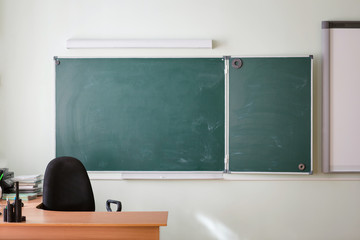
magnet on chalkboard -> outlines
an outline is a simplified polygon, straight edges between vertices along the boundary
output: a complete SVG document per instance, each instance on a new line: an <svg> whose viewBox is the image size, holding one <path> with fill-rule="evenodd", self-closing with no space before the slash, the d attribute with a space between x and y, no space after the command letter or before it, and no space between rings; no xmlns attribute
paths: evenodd
<svg viewBox="0 0 360 240"><path fill-rule="evenodd" d="M238 69L242 67L243 63L241 59L237 58L236 58L232 60L232 67L236 69Z"/></svg>
<svg viewBox="0 0 360 240"><path fill-rule="evenodd" d="M305 166L306 168L305 164L302 164L302 163L298 165L298 169L301 171L305 170Z"/></svg>

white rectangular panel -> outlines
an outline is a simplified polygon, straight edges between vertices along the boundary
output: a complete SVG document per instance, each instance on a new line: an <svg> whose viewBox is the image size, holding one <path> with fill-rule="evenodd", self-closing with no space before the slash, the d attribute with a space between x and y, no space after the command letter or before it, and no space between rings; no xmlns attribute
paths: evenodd
<svg viewBox="0 0 360 240"><path fill-rule="evenodd" d="M330 87L330 110L329 114L330 120L330 171L337 172L347 172L360 171L360 29L356 28L335 28L330 30L329 43L330 59L329 63Z"/></svg>

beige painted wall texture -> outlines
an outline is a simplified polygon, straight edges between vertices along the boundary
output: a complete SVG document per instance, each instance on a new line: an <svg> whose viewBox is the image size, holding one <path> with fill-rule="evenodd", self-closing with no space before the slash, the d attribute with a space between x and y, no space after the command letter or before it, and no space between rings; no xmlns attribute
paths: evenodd
<svg viewBox="0 0 360 240"><path fill-rule="evenodd" d="M169 210L169 226L161 229L161 239L221 239L239 240L262 239L360 239L360 175L326 175L321 173L320 165L321 47L321 20L360 20L360 0L270 0L266 1L254 0L185 0L181 1L145 0L0 0L0 167L8 167L18 175L25 174L42 173L48 163L55 155L55 77L53 56L104 57L141 57L159 56L163 57L240 55L245 56L273 56L314 55L314 166L315 172L313 176L287 176L243 175L229 176L227 180L158 180L92 180L98 210L105 210L104 201L109 198L122 200L125 211L148 210ZM65 43L68 38L185 39L214 39L214 49L95 49L67 50Z"/></svg>

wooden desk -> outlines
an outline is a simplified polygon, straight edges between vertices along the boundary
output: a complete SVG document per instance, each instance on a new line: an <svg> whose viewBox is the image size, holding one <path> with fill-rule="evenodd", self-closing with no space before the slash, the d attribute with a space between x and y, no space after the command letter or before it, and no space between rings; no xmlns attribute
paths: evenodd
<svg viewBox="0 0 360 240"><path fill-rule="evenodd" d="M48 211L36 209L35 206L42 200L24 201L23 216L26 216L26 222L18 223L8 223L0 220L0 239L49 239L53 240L64 239L150 239L159 239L159 226L167 226L167 220L168 212L70 212ZM6 202L1 201L1 210Z"/></svg>

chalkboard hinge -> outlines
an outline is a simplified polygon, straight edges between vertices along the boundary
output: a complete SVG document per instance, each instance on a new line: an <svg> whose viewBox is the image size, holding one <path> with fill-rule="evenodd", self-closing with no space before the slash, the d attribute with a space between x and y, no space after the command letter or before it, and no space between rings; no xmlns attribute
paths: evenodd
<svg viewBox="0 0 360 240"><path fill-rule="evenodd" d="M59 65L60 63L60 61L57 56L53 56L55 57L53 58L55 62L56 65Z"/></svg>

